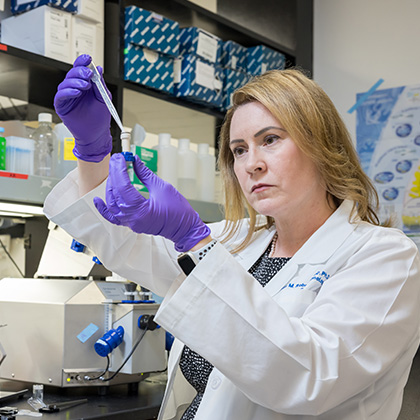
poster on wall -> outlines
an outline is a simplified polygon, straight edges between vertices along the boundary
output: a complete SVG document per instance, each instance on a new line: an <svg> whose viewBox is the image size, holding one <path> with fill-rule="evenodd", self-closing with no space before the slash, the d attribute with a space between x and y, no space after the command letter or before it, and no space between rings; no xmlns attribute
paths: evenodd
<svg viewBox="0 0 420 420"><path fill-rule="evenodd" d="M357 109L356 127L357 149L363 168L373 182L378 193L380 206L379 217L382 222L389 218L393 221L393 225L400 229L413 239L420 249L420 85L406 86L374 91ZM358 99L363 94L357 94Z"/></svg>

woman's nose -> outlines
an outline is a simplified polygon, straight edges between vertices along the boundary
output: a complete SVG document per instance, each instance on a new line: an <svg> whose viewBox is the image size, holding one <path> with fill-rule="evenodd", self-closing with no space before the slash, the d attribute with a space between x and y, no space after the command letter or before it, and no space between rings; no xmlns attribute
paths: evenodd
<svg viewBox="0 0 420 420"><path fill-rule="evenodd" d="M246 171L251 174L252 174L256 172L263 171L266 169L266 165L264 160L258 150L249 150L248 152L246 164Z"/></svg>

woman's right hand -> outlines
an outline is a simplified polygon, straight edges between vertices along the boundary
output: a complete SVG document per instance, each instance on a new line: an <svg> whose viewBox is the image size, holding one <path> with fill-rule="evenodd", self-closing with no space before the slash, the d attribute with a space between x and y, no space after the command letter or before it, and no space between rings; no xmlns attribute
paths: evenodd
<svg viewBox="0 0 420 420"><path fill-rule="evenodd" d="M57 114L75 137L75 147L73 151L77 158L89 162L100 162L112 151L112 137L110 131L111 116L97 88L91 80L93 74L92 70L86 67L91 63L91 57L85 54L80 56L75 60L73 68L69 70L63 82L59 85L54 100L54 106ZM98 66L98 69L102 75L102 69Z"/></svg>

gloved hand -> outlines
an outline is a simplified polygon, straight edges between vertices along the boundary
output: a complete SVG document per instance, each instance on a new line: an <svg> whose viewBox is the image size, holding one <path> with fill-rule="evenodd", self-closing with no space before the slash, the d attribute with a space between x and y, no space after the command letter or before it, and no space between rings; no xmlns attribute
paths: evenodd
<svg viewBox="0 0 420 420"><path fill-rule="evenodd" d="M73 68L69 70L63 82L59 85L54 100L54 106L57 114L75 137L75 147L73 151L76 157L82 160L92 162L101 162L105 156L111 152L112 146L112 138L110 130L111 115L104 102L96 86L91 80L93 74L92 70L86 67L91 61L91 57L85 54L80 56L75 60ZM99 66L98 69L102 76L102 70Z"/></svg>
<svg viewBox="0 0 420 420"><path fill-rule="evenodd" d="M174 242L176 251L183 252L188 250L210 234L210 229L204 223L183 196L170 184L164 181L156 175L136 156L132 166L138 178L149 189L149 199L145 198L131 185L127 171L125 158L119 153L112 156L110 162L109 175L106 188L106 204L98 197L94 197L94 204L103 217L113 224L128 226L135 232L162 236Z"/></svg>

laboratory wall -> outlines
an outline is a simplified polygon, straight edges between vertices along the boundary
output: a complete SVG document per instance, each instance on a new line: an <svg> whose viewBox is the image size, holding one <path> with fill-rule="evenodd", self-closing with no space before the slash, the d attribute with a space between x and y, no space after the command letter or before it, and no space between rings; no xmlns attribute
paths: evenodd
<svg viewBox="0 0 420 420"><path fill-rule="evenodd" d="M356 103L356 93L366 92L380 79L384 79L380 89L420 83L420 26L418 22L420 14L420 0L314 0L314 78L324 89L336 105L354 139L356 126L356 112L351 113L347 111Z"/></svg>

